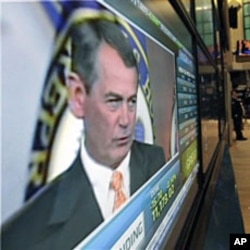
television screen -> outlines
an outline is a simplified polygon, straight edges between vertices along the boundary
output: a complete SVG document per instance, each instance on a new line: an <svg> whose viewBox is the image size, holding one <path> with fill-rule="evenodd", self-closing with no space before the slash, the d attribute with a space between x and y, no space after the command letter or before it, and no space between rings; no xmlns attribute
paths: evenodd
<svg viewBox="0 0 250 250"><path fill-rule="evenodd" d="M250 40L238 40L237 43L237 55L240 56L250 56Z"/></svg>
<svg viewBox="0 0 250 250"><path fill-rule="evenodd" d="M49 238L38 243L57 239L59 244L65 243L64 248L89 249L105 248L110 249L145 249L162 248L172 229L182 205L196 176L198 167L197 118L197 100L194 62L193 57L160 21L140 1L61 1L61 8L49 1L41 3L48 17L53 24L56 31L55 45L41 95L41 104L36 125L29 166L30 178L27 185L26 198L32 205L18 213L19 221L23 222L22 228L26 228L27 211L34 205L40 212L35 214L43 223L36 224L35 218L30 225L44 225L46 215L51 213L48 223L60 222L55 226L67 235L64 240L62 235L57 238L50 234L44 235ZM125 79L133 78L134 87L138 85L136 106L137 110L134 127L133 139L142 144L147 148L162 149L166 158L155 172L150 169L160 159L144 152L141 160L141 149L137 149L137 155L133 155L132 148L128 154L130 161L125 163L129 168L128 186L133 189L127 202L121 209L105 218L100 200L108 203L103 196L98 196L91 184L96 183L89 176L95 177L91 169L100 165L91 158L94 153L87 158L87 163L92 164L89 169L79 162L83 161L86 145L85 136L90 129L88 121L84 122L72 115L68 99L73 93L67 91L68 81L74 86L78 86L76 96L81 93L82 87L76 84L79 80L84 81L84 77L78 77L70 72L73 67L73 51L77 45L71 42L71 28L75 25L93 22L96 18L108 20L116 24L135 55L137 79L133 71L128 70ZM114 111L125 100L115 92L120 84L120 77L113 71L118 80L111 90L104 96L113 97L105 101L112 112L93 114L92 109L106 111L97 100L93 101L86 88L85 99L88 104L84 112L92 114L91 119L101 115L102 121L107 121L109 117L116 117L120 127L126 127L126 117L114 116ZM45 212L38 209L42 206L32 202L34 196L35 201L40 202L39 197L47 197L45 192L55 194L56 199L47 201ZM74 175L79 181L66 182L74 169L73 164L81 167ZM96 139L103 136L112 129L107 123L103 134L96 130ZM139 169L146 169L150 176L137 183L143 174ZM88 42L94 37L89 26L85 31ZM127 100L131 111L134 106L130 94ZM79 56L83 61L90 51L86 50ZM98 121L91 126L103 128L102 123ZM90 229L83 235L83 227L90 225ZM124 137L119 145L124 146L128 139ZM64 220L70 213L71 219L64 224ZM97 67L105 75L108 70ZM79 207L86 207L86 212L80 211ZM121 91L123 95L128 95L129 91ZM5 228L14 225L12 220ZM115 69L122 74L119 67L115 65ZM86 117L81 113L77 113L82 119ZM123 116L128 111L124 107ZM99 46L95 51L102 52ZM91 196L91 203L86 199ZM101 80L94 84L102 84ZM150 161L150 167L145 159ZM57 207L60 211L52 210ZM108 61L108 57L101 58ZM32 244L31 238L28 244Z"/></svg>

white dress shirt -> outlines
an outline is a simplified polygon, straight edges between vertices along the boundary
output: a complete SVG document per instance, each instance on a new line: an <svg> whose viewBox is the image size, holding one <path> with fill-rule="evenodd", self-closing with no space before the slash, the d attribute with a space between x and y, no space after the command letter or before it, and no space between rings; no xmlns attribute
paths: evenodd
<svg viewBox="0 0 250 250"><path fill-rule="evenodd" d="M116 169L112 169L111 167L102 165L95 161L88 153L85 146L85 144L82 140L81 147L81 158L85 170L92 186L96 198L102 213L104 219L107 219L112 213L114 202L114 198L115 194L113 189L110 188L110 184L113 172L117 170L121 172L123 176L123 186L124 184L123 190L127 198L130 196L130 173L129 168L130 154L130 150L125 158Z"/></svg>

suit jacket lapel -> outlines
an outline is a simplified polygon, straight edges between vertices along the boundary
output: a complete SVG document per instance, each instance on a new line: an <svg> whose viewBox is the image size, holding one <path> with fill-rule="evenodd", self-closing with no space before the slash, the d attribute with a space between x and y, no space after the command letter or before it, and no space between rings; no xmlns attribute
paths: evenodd
<svg viewBox="0 0 250 250"><path fill-rule="evenodd" d="M68 220L71 216L76 206L79 201L85 202L83 209L84 209L83 213L93 216L93 211L97 212L96 217L103 220L98 204L95 198L94 193L88 178L85 172L80 158L80 154L79 153L74 162L67 172L62 176L60 182L55 200L54 207L49 220L50 224L58 223L62 223ZM136 142L133 142L131 150L131 157L129 166L130 168L130 172L131 194L132 194L145 182L146 178L146 167L144 166L143 155L139 147ZM91 207L93 208L89 210L85 208L89 208Z"/></svg>
<svg viewBox="0 0 250 250"><path fill-rule="evenodd" d="M139 148L137 143L135 142L133 142L131 150L130 168L130 175L131 195L135 193L140 186L143 185L146 179L146 169L144 165L143 156L143 155Z"/></svg>
<svg viewBox="0 0 250 250"><path fill-rule="evenodd" d="M49 221L49 225L61 225L61 230L55 237L55 245L54 249L69 249L81 242L88 234L104 221L99 207L95 197L94 192L82 165L79 153L76 159L68 171L62 175L58 188L52 212ZM137 142L133 142L131 152L131 157L129 166L130 170L131 195L141 186L144 184L147 179L147 163L143 160L145 152L142 152Z"/></svg>
<svg viewBox="0 0 250 250"><path fill-rule="evenodd" d="M103 222L103 218L92 188L82 165L79 153L76 159L66 174L62 176L61 182L59 186L57 195L53 210L49 221L50 225L57 223L62 223L63 226L61 232L61 239L57 241L59 245L57 245L57 249L65 249L67 245L73 244L77 244L99 225ZM72 243L68 242L71 238ZM72 232L72 227L74 229Z"/></svg>

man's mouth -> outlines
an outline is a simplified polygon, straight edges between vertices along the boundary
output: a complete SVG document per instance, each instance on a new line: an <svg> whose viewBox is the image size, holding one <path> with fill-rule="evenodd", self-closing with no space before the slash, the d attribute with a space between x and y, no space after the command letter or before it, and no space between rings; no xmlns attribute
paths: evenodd
<svg viewBox="0 0 250 250"><path fill-rule="evenodd" d="M120 146L128 144L131 140L131 136L124 136L122 137L121 137L117 139L118 145L120 145Z"/></svg>

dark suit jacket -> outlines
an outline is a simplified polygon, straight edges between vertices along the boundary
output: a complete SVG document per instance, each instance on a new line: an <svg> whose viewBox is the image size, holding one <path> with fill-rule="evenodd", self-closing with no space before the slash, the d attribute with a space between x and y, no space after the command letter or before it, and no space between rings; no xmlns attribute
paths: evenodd
<svg viewBox="0 0 250 250"><path fill-rule="evenodd" d="M234 129L237 131L241 131L242 129L242 127L243 123L242 125L243 112L241 104L239 100L234 98L232 98L232 117L234 125Z"/></svg>
<svg viewBox="0 0 250 250"><path fill-rule="evenodd" d="M52 182L30 201L26 203L24 207L2 227L2 250L23 249L27 250L50 249L56 250L71 249L79 243L104 220L94 195L94 193L83 167L80 159L80 155L78 155L71 167ZM131 189L132 194L143 184L160 168L165 164L165 158L162 148L150 145L134 142L132 146L130 163Z"/></svg>

